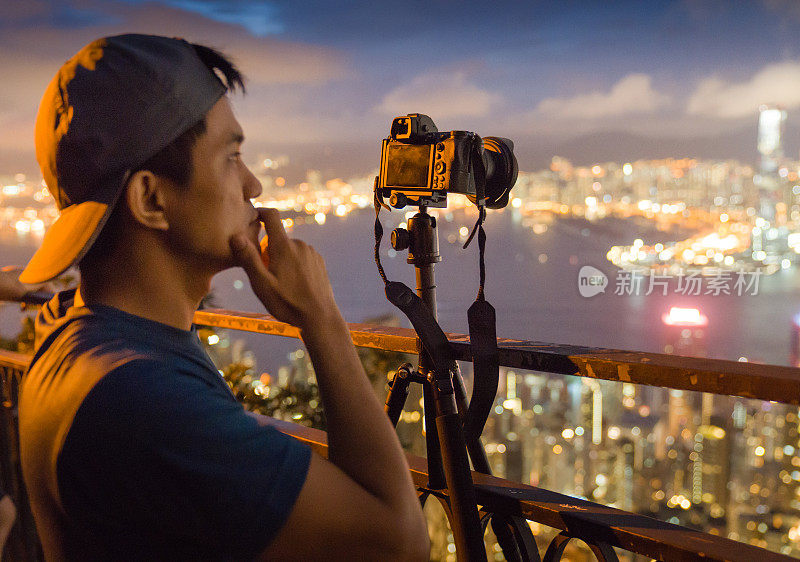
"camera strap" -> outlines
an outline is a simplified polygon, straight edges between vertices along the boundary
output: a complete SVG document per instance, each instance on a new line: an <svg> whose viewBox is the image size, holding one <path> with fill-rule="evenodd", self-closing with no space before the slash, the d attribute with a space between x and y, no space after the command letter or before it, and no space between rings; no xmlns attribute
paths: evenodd
<svg viewBox="0 0 800 562"><path fill-rule="evenodd" d="M496 315L494 307L485 299L484 292L485 267L483 258L486 236L481 224L478 228L478 241L480 257L481 281L478 295L475 301L470 307L467 314L474 373L473 390L466 418L464 430L466 439L478 439L482 433L484 426L493 406L496 397L499 379L499 358L496 335Z"/></svg>
<svg viewBox="0 0 800 562"><path fill-rule="evenodd" d="M494 308L485 298L485 279L486 275L485 258L486 235L483 226L486 216L485 182L486 174L481 152L482 140L476 135L470 155L472 168L475 173L476 201L479 212L477 221L463 247L467 248L477 232L479 255L479 287L475 302L467 310L474 375L473 390L465 422L464 432L467 440L479 438L493 406L499 382L499 356L496 335L496 313Z"/></svg>

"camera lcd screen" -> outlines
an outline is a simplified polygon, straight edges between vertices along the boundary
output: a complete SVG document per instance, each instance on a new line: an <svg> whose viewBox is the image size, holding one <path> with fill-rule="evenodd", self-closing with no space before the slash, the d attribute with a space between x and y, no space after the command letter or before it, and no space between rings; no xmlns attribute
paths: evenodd
<svg viewBox="0 0 800 562"><path fill-rule="evenodd" d="M390 144L388 148L389 152L387 160L386 173L386 185L390 186L411 187L427 187L428 185L431 145L411 145L399 144Z"/></svg>

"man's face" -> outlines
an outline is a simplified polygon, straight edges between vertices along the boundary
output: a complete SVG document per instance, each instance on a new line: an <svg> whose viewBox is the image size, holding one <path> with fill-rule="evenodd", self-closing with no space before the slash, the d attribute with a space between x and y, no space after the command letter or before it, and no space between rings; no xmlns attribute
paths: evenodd
<svg viewBox="0 0 800 562"><path fill-rule="evenodd" d="M241 127L235 117L227 97L223 96L206 115L206 132L197 139L192 151L192 175L188 188L178 188L171 190L168 211L170 245L195 267L216 272L233 265L229 244L229 240L234 234L244 233L257 244L261 225L250 199L259 196L262 190L260 183L241 160L240 148L244 139Z"/></svg>

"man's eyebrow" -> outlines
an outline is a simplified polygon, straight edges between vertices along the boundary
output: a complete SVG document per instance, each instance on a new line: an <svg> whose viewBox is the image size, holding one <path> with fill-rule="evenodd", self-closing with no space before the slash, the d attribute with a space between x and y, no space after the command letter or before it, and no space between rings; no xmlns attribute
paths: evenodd
<svg viewBox="0 0 800 562"><path fill-rule="evenodd" d="M227 140L226 145L235 144L242 144L245 139L243 132L233 132L229 135Z"/></svg>

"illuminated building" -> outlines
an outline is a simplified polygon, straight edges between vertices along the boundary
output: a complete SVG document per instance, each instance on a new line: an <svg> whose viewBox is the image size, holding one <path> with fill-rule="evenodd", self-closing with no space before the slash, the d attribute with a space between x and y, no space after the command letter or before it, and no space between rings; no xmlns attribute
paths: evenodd
<svg viewBox="0 0 800 562"><path fill-rule="evenodd" d="M759 200L760 216L768 221L773 221L775 217L776 204L780 201L778 189L778 169L783 156L783 150L782 141L784 124L786 119L786 112L778 107L766 105L762 105L759 109L759 118L757 147L760 157Z"/></svg>
<svg viewBox="0 0 800 562"><path fill-rule="evenodd" d="M786 120L786 112L778 107L766 105L762 105L759 109L758 144L757 143L758 150L761 156L761 171L762 175L769 175L777 172L780 161L783 157L783 152L782 141L784 124Z"/></svg>
<svg viewBox="0 0 800 562"><path fill-rule="evenodd" d="M730 473L730 439L725 429L716 425L701 425L698 429L695 438L692 484L692 502L697 504L702 503L706 505L709 513L713 518L721 519L724 515L729 496L728 484Z"/></svg>

